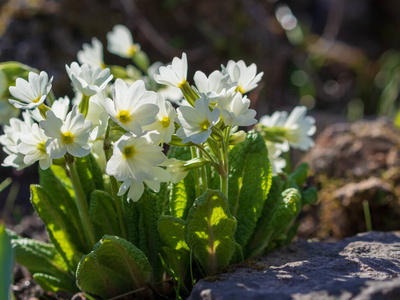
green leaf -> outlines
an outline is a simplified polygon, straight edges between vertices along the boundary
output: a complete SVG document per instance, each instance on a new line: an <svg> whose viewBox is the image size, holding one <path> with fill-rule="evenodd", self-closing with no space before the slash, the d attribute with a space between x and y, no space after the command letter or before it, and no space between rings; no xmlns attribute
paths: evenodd
<svg viewBox="0 0 400 300"><path fill-rule="evenodd" d="M205 194L198 198L189 212L185 229L185 238L189 246L202 266L205 270L207 274L211 274L218 270L218 268L228 265L235 251L235 241L234 237L237 223L235 218L230 214L226 197L221 192L213 190L207 190Z"/></svg>
<svg viewBox="0 0 400 300"><path fill-rule="evenodd" d="M287 184L288 184L287 188L294 187L294 188L298 188L302 186L305 182L308 176L309 168L308 164L307 163L303 163L299 165L294 172L289 175L288 178Z"/></svg>
<svg viewBox="0 0 400 300"><path fill-rule="evenodd" d="M190 263L190 252L186 250L181 249L177 250L166 246L162 248L163 252L163 258L164 256L169 267L180 280L180 281L184 283L188 274Z"/></svg>
<svg viewBox="0 0 400 300"><path fill-rule="evenodd" d="M261 215L264 203L270 188L272 179L270 163L269 164L267 148L261 135L256 132L249 132L244 142L237 145L229 152L229 159L230 169L228 197L230 213L237 219L238 223L235 239L243 248L251 236Z"/></svg>
<svg viewBox="0 0 400 300"><path fill-rule="evenodd" d="M264 238L269 238L265 234L266 227L273 213L275 208L278 204L280 200L283 189L285 184L279 175L277 175L272 178L272 184L266 200L264 204L261 216L258 220L256 227L253 233L251 238L246 246L245 251L245 256L247 257L246 253L250 253L261 244L265 241L261 240Z"/></svg>
<svg viewBox="0 0 400 300"><path fill-rule="evenodd" d="M98 165L96 160L92 154L87 155L87 156L79 158L75 158L77 171L87 200L89 203L91 193L95 190L104 190L103 173Z"/></svg>
<svg viewBox="0 0 400 300"><path fill-rule="evenodd" d="M287 231L299 213L301 209L301 196L298 190L294 188L290 188L285 190L281 195L278 202L275 206L259 239L259 243L254 247L250 251L248 257L256 256L262 254L274 239L278 237L282 234L286 234Z"/></svg>
<svg viewBox="0 0 400 300"><path fill-rule="evenodd" d="M241 245L236 242L235 245L235 251L231 259L230 264L234 264L243 261L244 259L243 249L242 249Z"/></svg>
<svg viewBox="0 0 400 300"><path fill-rule="evenodd" d="M0 225L0 267L1 265L0 272L0 299L6 299L4 300L10 299L11 294L10 293L10 287L12 282L14 261L14 254L11 245L11 240L7 233L5 229L5 226L2 222Z"/></svg>
<svg viewBox="0 0 400 300"><path fill-rule="evenodd" d="M126 224L127 232L127 240L136 246L139 246L139 238L140 234L139 229L139 210L138 205L136 202L130 201L129 202L125 199L123 202L123 211Z"/></svg>
<svg viewBox="0 0 400 300"><path fill-rule="evenodd" d="M189 171L186 177L177 184L171 184L171 189L169 201L170 214L175 217L183 219L186 219L189 210L192 206L196 198L195 187L195 183L194 178L193 171Z"/></svg>
<svg viewBox="0 0 400 300"><path fill-rule="evenodd" d="M43 220L50 238L57 250L63 257L71 271L75 270L82 256L82 252L86 250L86 245L81 242L80 236L70 219L62 210L41 185L31 185L31 202L39 216Z"/></svg>
<svg viewBox="0 0 400 300"><path fill-rule="evenodd" d="M147 256L153 268L152 281L155 282L159 282L162 278L164 270L159 256L162 250L162 245L159 232L158 231L158 221L161 215L158 211L158 196L146 189L137 203L139 211L139 247Z"/></svg>
<svg viewBox="0 0 400 300"><path fill-rule="evenodd" d="M36 273L32 275L35 280L44 290L52 292L65 291L65 292L76 293L79 291L74 281L70 279L68 283L62 278L43 273Z"/></svg>
<svg viewBox="0 0 400 300"><path fill-rule="evenodd" d="M72 234L77 235L77 243L80 245L85 245L86 241L83 231L82 224L79 215L74 193L70 182L64 170L60 167L53 167L46 170L39 169L40 184L49 195L49 204L53 206L61 209L64 220L69 219L68 223L72 223L73 228L70 230L76 232ZM79 247L80 251L83 252L89 251L90 249ZM64 183L59 179L64 177ZM72 197L70 196L72 191ZM68 186L69 183L71 186Z"/></svg>
<svg viewBox="0 0 400 300"><path fill-rule="evenodd" d="M171 216L161 216L158 222L158 228L161 239L165 245L175 250L184 249L189 251L189 248L185 240L185 226L186 222L184 220Z"/></svg>
<svg viewBox="0 0 400 300"><path fill-rule="evenodd" d="M95 246L93 251L82 258L77 270L77 283L81 290L90 293L106 298L114 297L133 290L146 286L146 282L150 280L152 269L148 260L142 251L129 242L119 237L105 235Z"/></svg>
<svg viewBox="0 0 400 300"><path fill-rule="evenodd" d="M309 204L310 205L315 203L318 199L318 192L316 188L315 187L311 187L301 191L301 193L302 201L303 205Z"/></svg>
<svg viewBox="0 0 400 300"><path fill-rule="evenodd" d="M50 168L54 175L64 186L68 191L72 199L73 197L74 199L75 195L71 181L67 174L66 170L62 167L57 165L52 165Z"/></svg>
<svg viewBox="0 0 400 300"><path fill-rule="evenodd" d="M121 234L115 205L114 200L107 192L96 190L92 192L90 205L89 216L94 232L96 240L100 240L105 234L110 235L121 236Z"/></svg>

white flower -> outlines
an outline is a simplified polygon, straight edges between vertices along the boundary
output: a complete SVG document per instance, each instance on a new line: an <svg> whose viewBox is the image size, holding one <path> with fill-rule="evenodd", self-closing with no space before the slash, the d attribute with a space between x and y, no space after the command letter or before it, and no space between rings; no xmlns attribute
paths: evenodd
<svg viewBox="0 0 400 300"><path fill-rule="evenodd" d="M289 145L295 148L305 151L314 145L313 140L309 137L314 134L316 130L314 117L306 116L307 110L306 106L296 106L293 110L289 116L288 116L287 112L276 112L270 116L264 116L260 119L260 123L263 127L274 128L282 133L279 135L273 137L280 142L275 145L284 152L289 151Z"/></svg>
<svg viewBox="0 0 400 300"><path fill-rule="evenodd" d="M22 109L32 109L40 106L45 100L47 95L51 91L53 77L49 80L46 72L42 71L39 75L31 71L28 76L28 81L21 78L16 78L16 86L12 86L8 89L13 97L19 100L19 101L11 99L8 101L17 108Z"/></svg>
<svg viewBox="0 0 400 300"><path fill-rule="evenodd" d="M30 133L33 125L33 121L30 116L28 112L24 112L23 115L24 121L16 118L10 118L10 125L3 126L4 134L0 136L0 142L3 146L4 153L8 154L1 166L8 166L16 168L19 170L24 168L27 166L24 162L24 157L25 155L18 151L18 146L21 141L21 136L26 133Z"/></svg>
<svg viewBox="0 0 400 300"><path fill-rule="evenodd" d="M142 128L149 131L156 130L159 134L159 142L163 142L168 143L171 141L171 136L174 134L175 128L176 111L170 102L163 99L161 95L158 94L156 103L159 109L159 111L153 123Z"/></svg>
<svg viewBox="0 0 400 300"><path fill-rule="evenodd" d="M92 38L92 44L83 44L83 50L78 51L77 56L78 60L80 64L87 64L91 66L92 67L98 67L105 68L105 65L103 55L103 46L101 42L96 38Z"/></svg>
<svg viewBox="0 0 400 300"><path fill-rule="evenodd" d="M230 83L230 79L229 75L220 73L222 72L217 70L213 72L207 77L202 71L197 71L194 76L194 81L198 92L206 94L210 101L210 105L215 105L217 101L219 96L224 94L231 88L236 84Z"/></svg>
<svg viewBox="0 0 400 300"><path fill-rule="evenodd" d="M185 161L174 159L176 158L172 158L170 159L166 159L162 165L167 167L166 170L170 173L171 177L171 182L173 183L177 183L184 179L188 173L189 172L188 170L184 168Z"/></svg>
<svg viewBox="0 0 400 300"><path fill-rule="evenodd" d="M113 146L113 154L106 166L106 173L113 176L120 181L124 181L130 178L136 182L142 182L145 180L154 180L155 176L153 167L157 166L163 162L166 158L162 151L163 149L159 146L155 145L146 139L146 137L137 137L128 132L120 138Z"/></svg>
<svg viewBox="0 0 400 300"><path fill-rule="evenodd" d="M218 121L220 112L218 108L216 108L211 112L209 105L209 100L202 94L200 98L195 101L195 107L187 106L182 106L177 109L178 115L178 119L181 126L176 133L178 137L182 138L182 142L185 143L192 142L196 144L200 144L206 141L211 134L211 127Z"/></svg>
<svg viewBox="0 0 400 300"><path fill-rule="evenodd" d="M242 96L241 92L236 92L232 89L225 94L220 96L218 99L217 107L221 110L221 117L226 125L241 126L249 126L254 125L258 121L254 118L256 114L256 111L252 109L249 109L250 104L250 100L246 96Z"/></svg>
<svg viewBox="0 0 400 300"><path fill-rule="evenodd" d="M56 116L58 118L64 121L69 110L69 108L70 100L68 96L64 96L66 97L61 97L53 102L51 109ZM43 116L41 115L39 110L37 109L33 109L35 110L30 110L29 112L32 118L33 119L38 122L44 120Z"/></svg>
<svg viewBox="0 0 400 300"><path fill-rule="evenodd" d="M132 58L133 54L140 49L140 44L134 44L133 38L131 33L128 28L122 25L115 25L112 31L107 34L108 50L112 53L120 56L126 58Z"/></svg>
<svg viewBox="0 0 400 300"><path fill-rule="evenodd" d="M187 82L187 71L188 69L186 53L182 53L182 57L181 59L174 57L171 64L167 66L163 66L159 68L159 74L154 74L154 78L157 83L161 84L174 86L179 88Z"/></svg>
<svg viewBox="0 0 400 300"><path fill-rule="evenodd" d="M39 164L42 169L46 169L50 167L52 163L52 160L49 155L46 151L45 145L48 138L45 134L43 129L39 128L38 123L34 123L32 127L32 131L28 133L21 134L21 141L17 147L19 152L25 155L23 160L26 165L30 165L39 160Z"/></svg>
<svg viewBox="0 0 400 300"><path fill-rule="evenodd" d="M274 175L278 174L283 172L282 171L286 166L286 160L280 156L282 152L281 149L278 148L276 143L268 142L267 140L266 144L268 151L268 158L271 164L271 170L273 175Z"/></svg>
<svg viewBox="0 0 400 300"><path fill-rule="evenodd" d="M237 86L236 90L243 94L248 92L256 88L263 75L263 72L257 74L257 68L254 63L247 67L245 63L241 60L237 62L230 60L226 67L222 66L223 74L228 74L232 82L236 82Z"/></svg>
<svg viewBox="0 0 400 300"><path fill-rule="evenodd" d="M169 173L165 170L159 167L153 167L154 176L153 180L135 181L130 177L123 182L120 187L118 194L120 196L126 193L127 190L129 190L127 197L127 200L137 201L142 195L144 191L144 186L143 182L150 188L155 192L159 192L161 182L169 182L171 178Z"/></svg>
<svg viewBox="0 0 400 300"><path fill-rule="evenodd" d="M154 92L147 91L142 80L137 81L128 87L124 81L117 79L114 86L113 93L113 101L109 98L106 99L105 104L106 109L112 120L116 122L122 127L138 136L143 134L142 130L142 126L148 125L154 122L159 109L155 103L157 98L156 93Z"/></svg>
<svg viewBox="0 0 400 300"><path fill-rule="evenodd" d="M66 70L71 80L74 85L80 92L86 96L92 96L98 93L106 87L108 83L112 80L113 76L114 75L110 75L110 70L107 68L103 70L101 67L91 67L87 64L84 64L80 67L77 62L73 62L69 68L66 64Z"/></svg>
<svg viewBox="0 0 400 300"><path fill-rule="evenodd" d="M90 152L90 147L88 143L89 136L92 125L90 121L84 119L83 114L79 113L78 106L74 106L71 112L67 114L65 122L57 117L52 111L47 111L46 114L47 120L40 121L40 125L49 139L46 143L46 150L52 159L62 158L67 152L76 157L82 157L88 155Z"/></svg>
<svg viewBox="0 0 400 300"><path fill-rule="evenodd" d="M307 110L306 106L296 106L293 110L289 116L285 123L285 128L290 128L286 135L290 145L295 148L305 151L312 147L314 144L313 140L310 137L316 132L315 119L310 116L306 116Z"/></svg>

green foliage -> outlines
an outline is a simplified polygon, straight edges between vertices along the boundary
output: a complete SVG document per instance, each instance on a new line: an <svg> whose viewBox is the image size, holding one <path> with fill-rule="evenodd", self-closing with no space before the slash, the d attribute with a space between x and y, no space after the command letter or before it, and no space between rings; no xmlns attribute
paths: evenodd
<svg viewBox="0 0 400 300"><path fill-rule="evenodd" d="M198 198L189 212L185 229L185 239L191 249L207 274L212 274L221 267L228 265L235 251L235 241L234 237L237 223L235 218L230 214L228 206L228 201L221 192L213 190L208 190L205 194Z"/></svg>
<svg viewBox="0 0 400 300"><path fill-rule="evenodd" d="M14 261L14 255L13 250L11 246L11 239L5 230L5 226L2 222L0 225L0 266L3 266L0 270L0 299L8 300L11 296L10 291L10 287L12 282Z"/></svg>
<svg viewBox="0 0 400 300"><path fill-rule="evenodd" d="M272 178L267 149L264 141L261 135L255 132L249 132L245 141L235 146L229 153L230 172L229 183L229 209L232 214L238 220L238 226L235 237L237 241L243 248L251 236L253 231L262 212L264 202L267 197L271 184Z"/></svg>
<svg viewBox="0 0 400 300"><path fill-rule="evenodd" d="M35 277L36 273L41 278L38 282L44 289L54 291L60 290L70 292L78 292L73 275L69 271L68 267L62 257L53 244L45 243L31 239L23 238L13 239L12 242L15 253L16 261L26 267Z"/></svg>
<svg viewBox="0 0 400 300"><path fill-rule="evenodd" d="M151 276L152 270L151 266L147 258L143 252L131 243L119 237L105 235L95 246L92 252L82 257L77 270L77 283L81 290L90 293L106 298L114 297L139 288L145 287Z"/></svg>
<svg viewBox="0 0 400 300"><path fill-rule="evenodd" d="M77 170L81 184L85 193L86 198L89 202L91 194L94 190L104 190L103 174L96 160L92 154L87 155L87 156L79 158L75 158Z"/></svg>
<svg viewBox="0 0 400 300"><path fill-rule="evenodd" d="M248 257L256 256L262 254L267 248L271 247L271 242L282 234L286 234L292 223L299 213L302 206L301 200L301 196L298 190L293 188L289 188L282 192L281 196L275 204L267 221L264 225L264 228L260 228L254 241L258 240L258 244L252 244L252 246L249 250Z"/></svg>
<svg viewBox="0 0 400 300"><path fill-rule="evenodd" d="M59 204L41 185L31 185L31 202L38 214L45 224L47 231L52 242L67 264L71 271L75 271L76 268L84 250L85 243L82 242L78 229L73 224L69 216L65 214L61 208L59 208Z"/></svg>
<svg viewBox="0 0 400 300"><path fill-rule="evenodd" d="M115 205L114 200L109 194L103 191L95 190L91 193L91 198L89 214L90 220L92 225L96 240L100 240L102 236L106 234L109 235L121 236L120 227L119 228L118 218Z"/></svg>

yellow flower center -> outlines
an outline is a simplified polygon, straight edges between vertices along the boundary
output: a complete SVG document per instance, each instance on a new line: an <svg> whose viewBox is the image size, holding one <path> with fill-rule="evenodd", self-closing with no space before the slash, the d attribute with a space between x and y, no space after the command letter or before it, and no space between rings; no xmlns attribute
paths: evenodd
<svg viewBox="0 0 400 300"><path fill-rule="evenodd" d="M207 131L211 124L210 123L208 120L206 120L201 123L200 124L200 130L203 131Z"/></svg>
<svg viewBox="0 0 400 300"><path fill-rule="evenodd" d="M241 86L239 86L235 89L236 92L240 92L243 96L244 92L244 91Z"/></svg>
<svg viewBox="0 0 400 300"><path fill-rule="evenodd" d="M41 142L43 143L40 143L37 145L37 149L41 152L46 153L45 144L45 142Z"/></svg>
<svg viewBox="0 0 400 300"><path fill-rule="evenodd" d="M42 96L39 96L35 99L31 101L34 103L38 103L40 101L41 97Z"/></svg>
<svg viewBox="0 0 400 300"><path fill-rule="evenodd" d="M163 128L165 128L169 127L170 123L170 119L167 117L163 117L163 118L160 122Z"/></svg>
<svg viewBox="0 0 400 300"><path fill-rule="evenodd" d="M178 83L178 88L182 88L186 83L188 81L184 80L179 84Z"/></svg>
<svg viewBox="0 0 400 300"><path fill-rule="evenodd" d="M131 57L138 51L138 47L134 45L131 45L127 52L127 56Z"/></svg>
<svg viewBox="0 0 400 300"><path fill-rule="evenodd" d="M61 139L64 144L72 144L74 141L74 135L70 132L66 132L61 134Z"/></svg>
<svg viewBox="0 0 400 300"><path fill-rule="evenodd" d="M129 122L131 119L129 112L130 111L122 110L118 113L117 118L120 122L124 124Z"/></svg>
<svg viewBox="0 0 400 300"><path fill-rule="evenodd" d="M122 152L123 156L125 159L129 159L133 157L135 153L135 150L133 146L128 146L124 148Z"/></svg>

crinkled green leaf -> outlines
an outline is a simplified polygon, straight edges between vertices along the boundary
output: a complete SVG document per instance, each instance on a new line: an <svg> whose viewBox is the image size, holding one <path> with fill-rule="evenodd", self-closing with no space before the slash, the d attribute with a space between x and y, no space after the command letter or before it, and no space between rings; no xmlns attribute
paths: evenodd
<svg viewBox="0 0 400 300"><path fill-rule="evenodd" d="M146 286L146 282L150 280L152 269L148 260L142 251L132 244L120 237L110 236L105 235L95 246L93 251L82 258L77 270L77 283L81 290L87 292L106 298L114 297L133 290Z"/></svg>
<svg viewBox="0 0 400 300"><path fill-rule="evenodd" d="M36 273L32 275L35 280L44 290L52 292L64 291L66 292L75 293L79 291L74 281L70 279L67 283L61 276L61 278L57 276L53 276L49 274L41 273Z"/></svg>
<svg viewBox="0 0 400 300"><path fill-rule="evenodd" d="M103 174L96 160L92 154L87 155L87 156L79 158L75 158L77 171L87 200L89 203L91 193L95 190L104 190Z"/></svg>
<svg viewBox="0 0 400 300"><path fill-rule="evenodd" d="M309 165L306 163L302 163L297 167L295 171L288 176L287 187L288 188L293 187L298 188L302 186L305 182L308 176L309 169Z"/></svg>
<svg viewBox="0 0 400 300"><path fill-rule="evenodd" d="M176 184L171 184L171 190L170 194L169 201L170 214L175 217L183 219L186 219L189 210L192 206L196 198L195 189L195 183L194 178L193 171L190 171L185 178Z"/></svg>
<svg viewBox="0 0 400 300"><path fill-rule="evenodd" d="M235 239L243 248L251 236L263 209L264 202L267 196L271 185L272 177L270 164L268 158L268 152L264 141L261 135L256 132L249 132L245 141L235 146L229 153L229 168L230 168L228 196L230 213L237 219L238 223Z"/></svg>
<svg viewBox="0 0 400 300"><path fill-rule="evenodd" d="M11 240L7 233L5 229L5 225L2 223L0 223L0 267L1 265L0 272L0 299L6 299L4 300L10 299L10 287L12 282L14 261L14 254L11 245Z"/></svg>
<svg viewBox="0 0 400 300"><path fill-rule="evenodd" d="M130 201L129 202L125 199L123 202L123 211L126 225L127 233L127 240L136 246L139 247L139 238L140 234L139 229L139 210L138 206L136 202Z"/></svg>
<svg viewBox="0 0 400 300"><path fill-rule="evenodd" d="M242 249L241 245L236 242L235 245L235 250L230 262L230 264L234 264L243 261L244 259L243 249Z"/></svg>
<svg viewBox="0 0 400 300"><path fill-rule="evenodd" d="M221 192L213 190L207 190L205 194L198 198L189 212L185 229L185 239L191 249L202 266L205 270L207 274L211 274L218 270L218 268L228 265L235 250L235 232L237 223L235 218L230 214L226 197Z"/></svg>
<svg viewBox="0 0 400 300"><path fill-rule="evenodd" d="M121 236L121 233L119 225L118 218L115 205L114 200L108 193L98 190L92 191L90 204L89 215L90 221L92 225L96 240L100 240L102 236L106 235L110 235Z"/></svg>
<svg viewBox="0 0 400 300"><path fill-rule="evenodd" d="M316 188L314 187L310 187L302 191L301 192L302 201L303 205L309 204L310 205L315 203L318 199L318 192Z"/></svg>
<svg viewBox="0 0 400 300"><path fill-rule="evenodd" d="M49 200L52 202L49 202L52 206L60 208L65 219L69 219L70 223L72 223L78 243L81 245L85 245L86 241L83 231L82 224L79 217L78 209L76 204L75 197L72 187L69 188L67 178L64 178L64 183L60 180L58 176L61 178L66 175L64 170L60 167L57 168L50 168L46 170L39 168L40 184L49 195ZM84 252L91 250L84 248L77 248ZM70 189L72 189L73 196L71 198ZM54 172L55 169L57 173Z"/></svg>
<svg viewBox="0 0 400 300"><path fill-rule="evenodd" d="M75 196L75 194L73 188L72 183L69 177L68 177L66 169L60 166L56 165L52 165L50 168L52 172L53 172L55 176L64 186L68 191L71 197L74 198Z"/></svg>
<svg viewBox="0 0 400 300"><path fill-rule="evenodd" d="M284 184L285 184L279 175L277 175L272 177L272 184L266 200L263 207L262 213L260 217L257 222L257 224L251 238L246 246L245 250L245 254L250 253L261 244L265 243L261 238L269 238L265 234L266 227L272 215L275 211L275 207L280 203L281 195L284 188Z"/></svg>
<svg viewBox="0 0 400 300"><path fill-rule="evenodd" d="M278 202L275 206L268 220L264 230L260 236L259 243L250 249L249 252L248 257L256 256L262 254L274 239L287 232L292 223L299 213L301 209L301 196L298 190L294 188L290 188L285 190L281 195Z"/></svg>
<svg viewBox="0 0 400 300"><path fill-rule="evenodd" d="M142 196L137 203L139 211L139 247L147 256L153 268L153 274L152 279L154 283L162 280L162 275L164 270L159 256L161 252L162 246L160 235L158 231L158 221L161 215L158 211L157 207L158 205L158 196L152 192L145 190Z"/></svg>
<svg viewBox="0 0 400 300"><path fill-rule="evenodd" d="M161 216L158 222L158 228L161 239L165 245L173 249L177 250L181 249L190 250L185 240L185 226L186 222L184 220L171 216Z"/></svg>
<svg viewBox="0 0 400 300"><path fill-rule="evenodd" d="M63 257L71 271L75 270L82 256L82 252L85 252L86 245L82 245L79 232L76 231L76 229L68 216L57 206L55 202L42 186L38 185L31 185L31 202L40 217L46 226L47 231L52 242L55 246L57 250Z"/></svg>
<svg viewBox="0 0 400 300"><path fill-rule="evenodd" d="M163 257L165 257L166 263L167 263L169 267L181 281L181 282L185 282L189 271L190 261L190 252L187 250L181 249L177 250L166 246L162 248L163 252Z"/></svg>

